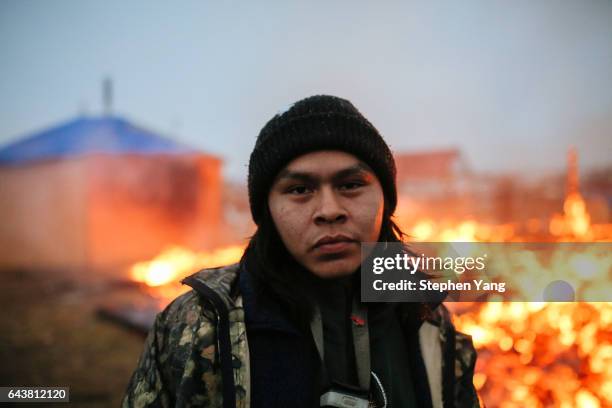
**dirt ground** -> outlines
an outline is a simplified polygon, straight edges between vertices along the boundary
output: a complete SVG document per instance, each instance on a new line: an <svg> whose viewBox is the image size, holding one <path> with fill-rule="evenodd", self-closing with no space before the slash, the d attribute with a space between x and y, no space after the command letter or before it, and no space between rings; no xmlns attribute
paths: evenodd
<svg viewBox="0 0 612 408"><path fill-rule="evenodd" d="M120 302L134 295L134 289L110 289L99 284L86 284L73 278L61 277L57 274L19 271L0 271L0 386L70 386L70 406L87 407L118 407L126 386L140 354L144 340L144 335L97 317L95 308L104 303ZM29 404L21 403L13 406L23 407ZM47 402L41 406L53 406ZM64 407L69 404L57 404Z"/></svg>

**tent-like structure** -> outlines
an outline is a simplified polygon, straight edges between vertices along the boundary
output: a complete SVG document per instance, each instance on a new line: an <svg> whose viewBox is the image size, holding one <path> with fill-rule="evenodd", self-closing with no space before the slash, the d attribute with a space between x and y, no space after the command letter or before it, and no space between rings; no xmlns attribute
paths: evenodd
<svg viewBox="0 0 612 408"><path fill-rule="evenodd" d="M221 223L221 159L205 154L114 116L82 117L32 135L0 149L0 267L48 269L91 269L118 270L136 261L149 259L169 245L181 245L196 249L206 249L215 245Z"/></svg>

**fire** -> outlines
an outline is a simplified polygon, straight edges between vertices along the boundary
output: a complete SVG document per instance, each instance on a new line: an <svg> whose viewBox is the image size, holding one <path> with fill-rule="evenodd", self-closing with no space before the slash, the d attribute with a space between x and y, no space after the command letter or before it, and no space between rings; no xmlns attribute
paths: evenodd
<svg viewBox="0 0 612 408"><path fill-rule="evenodd" d="M447 303L454 312L454 321L457 329L471 335L478 354L474 383L480 397L488 406L503 407L612 407L612 302L525 303L511 302L468 303ZM606 288L612 269L612 254L598 256L587 251L580 253L559 250L551 256L550 265L544 265L533 259L520 259L522 273L529 275L529 280L516 276L516 283L523 283L521 289L527 294L537 277L549 280L564 267L575 271L572 284L577 290L597 292ZM496 242L528 242L530 237L516 235L517 225L487 225L471 220L454 223L424 219L402 227L415 241ZM554 215L550 223L551 241L612 241L612 224L592 225L581 196L576 193L566 196L563 215ZM526 231L533 229L528 225Z"/></svg>
<svg viewBox="0 0 612 408"><path fill-rule="evenodd" d="M522 407L567 406L609 406L612 402L612 345L612 303L497 303L491 302L474 307L466 313L460 313L454 318L457 328L472 335L474 343L479 353L474 382L484 401L493 406ZM587 400L593 404L584 405Z"/></svg>
<svg viewBox="0 0 612 408"><path fill-rule="evenodd" d="M578 157L575 148L571 148L568 153L568 168L566 192L566 196L563 207L563 215L555 214L550 223L549 228L551 234L562 239L585 240L589 240L593 239L590 229L590 216L587 211L585 202L579 190L578 167Z"/></svg>
<svg viewBox="0 0 612 408"><path fill-rule="evenodd" d="M401 220L397 220L403 231L405 231L411 240L425 242L477 242L481 241L492 242L504 242L511 241L517 238L515 234L515 226L511 224L489 225L472 220L468 220L456 223L451 221L434 222L431 218L430 219L417 220L413 225L409 225Z"/></svg>
<svg viewBox="0 0 612 408"><path fill-rule="evenodd" d="M245 246L234 245L216 249L208 252L196 252L184 247L174 246L168 248L151 260L137 263L132 266L129 273L132 280L146 284L150 288L149 292L154 296L159 299L160 307L164 307L175 297L189 289L179 284L180 279L201 269L230 264L238 261L243 253Z"/></svg>
<svg viewBox="0 0 612 408"><path fill-rule="evenodd" d="M551 219L549 227L550 233L555 236L563 238L566 237L572 237L576 239L587 240L592 239L590 232L590 217L586 209L585 203L582 197L579 193L571 193L566 199L564 203L564 215L557 214Z"/></svg>

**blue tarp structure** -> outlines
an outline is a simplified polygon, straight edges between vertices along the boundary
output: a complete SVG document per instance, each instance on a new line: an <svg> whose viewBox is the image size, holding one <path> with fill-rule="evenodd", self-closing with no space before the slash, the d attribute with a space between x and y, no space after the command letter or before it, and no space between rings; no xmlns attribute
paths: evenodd
<svg viewBox="0 0 612 408"><path fill-rule="evenodd" d="M107 154L187 154L198 153L197 150L173 141L141 127L135 125L122 118L108 116L104 117L81 117L50 129L39 132L4 147L0 149L0 165L17 165L34 161L76 157L84 155L100 153Z"/></svg>

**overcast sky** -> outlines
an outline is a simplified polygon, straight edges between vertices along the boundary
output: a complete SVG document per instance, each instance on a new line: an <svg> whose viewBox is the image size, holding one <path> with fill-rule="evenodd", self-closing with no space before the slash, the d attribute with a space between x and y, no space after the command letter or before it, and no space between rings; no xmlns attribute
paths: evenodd
<svg viewBox="0 0 612 408"><path fill-rule="evenodd" d="M567 147L577 145L583 168L612 164L612 1L513 1L385 2L359 1L282 2L144 1L0 1L0 145L83 114L101 115L101 81L106 75L112 77L115 89L114 112L152 129L225 158L226 176L240 180L245 177L248 157L259 130L274 113L297 99L320 92L348 98L374 123L395 151L459 147L472 167L481 171L535 171L564 168Z"/></svg>

